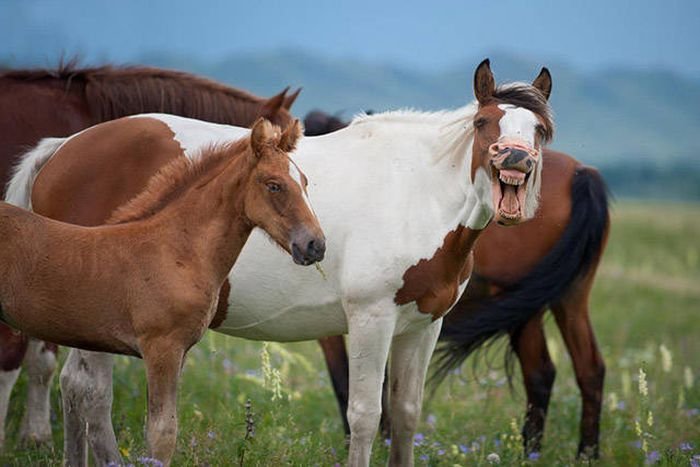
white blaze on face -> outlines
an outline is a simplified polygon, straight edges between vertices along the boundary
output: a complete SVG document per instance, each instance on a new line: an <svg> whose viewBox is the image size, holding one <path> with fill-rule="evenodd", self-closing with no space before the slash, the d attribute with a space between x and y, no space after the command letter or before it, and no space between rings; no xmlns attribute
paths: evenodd
<svg viewBox="0 0 700 467"><path fill-rule="evenodd" d="M536 116L532 111L519 107L508 104L499 104L498 106L504 113L499 122L501 131L500 138L505 139L520 139L527 143L531 148L535 148L535 143L536 127L539 122Z"/></svg>
<svg viewBox="0 0 700 467"><path fill-rule="evenodd" d="M303 181L301 173L295 163L289 158L289 172L290 176L299 186L301 190L302 196L309 209L312 213L314 212L307 194L303 184Z"/></svg>

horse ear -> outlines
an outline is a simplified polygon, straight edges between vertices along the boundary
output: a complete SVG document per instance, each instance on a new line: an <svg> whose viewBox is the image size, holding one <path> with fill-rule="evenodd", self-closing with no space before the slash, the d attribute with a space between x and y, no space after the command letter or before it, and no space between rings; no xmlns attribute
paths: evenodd
<svg viewBox="0 0 700 467"><path fill-rule="evenodd" d="M261 117L256 120L251 131L250 142L254 158L256 161L260 159L264 153L264 148L269 145L270 141L275 135L273 125L266 119Z"/></svg>
<svg viewBox="0 0 700 467"><path fill-rule="evenodd" d="M490 60L487 58L480 63L475 72L474 81L474 93L479 103L484 104L492 97L495 91L495 81L490 66Z"/></svg>
<svg viewBox="0 0 700 467"><path fill-rule="evenodd" d="M285 98L282 107L289 111L302 90L300 86L295 92Z"/></svg>
<svg viewBox="0 0 700 467"><path fill-rule="evenodd" d="M284 103L286 95L289 89L288 85L283 91L276 95L271 97L263 104L262 111L262 116L269 118L274 118L282 107Z"/></svg>
<svg viewBox="0 0 700 467"><path fill-rule="evenodd" d="M296 119L291 123L287 127L283 132L281 136L278 144L278 148L285 152L289 152L293 151L296 147L297 142L303 133L302 125L298 119Z"/></svg>
<svg viewBox="0 0 700 467"><path fill-rule="evenodd" d="M541 91L547 101L550 97L552 86L552 80L551 75L549 71L546 67L543 67L540 73L531 85Z"/></svg>

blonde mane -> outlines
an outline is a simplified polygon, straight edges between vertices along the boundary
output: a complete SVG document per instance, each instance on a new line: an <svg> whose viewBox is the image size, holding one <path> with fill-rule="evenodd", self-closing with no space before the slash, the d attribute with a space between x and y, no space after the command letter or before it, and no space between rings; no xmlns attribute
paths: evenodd
<svg viewBox="0 0 700 467"><path fill-rule="evenodd" d="M129 201L116 209L106 223L111 224L119 224L144 219L152 216L174 200L179 198L198 182L226 163L232 160L250 149L250 138L248 137L230 143L214 145L202 150L200 155L192 160L186 157L179 156L160 169L150 178L144 190Z"/></svg>

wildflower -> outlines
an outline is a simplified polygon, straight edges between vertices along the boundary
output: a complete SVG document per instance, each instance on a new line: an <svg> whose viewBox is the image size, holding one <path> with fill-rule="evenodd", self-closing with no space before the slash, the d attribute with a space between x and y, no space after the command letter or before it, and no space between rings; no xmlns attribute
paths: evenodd
<svg viewBox="0 0 700 467"><path fill-rule="evenodd" d="M684 383L686 388L691 390L694 384L694 376L691 368L687 366L684 369Z"/></svg>
<svg viewBox="0 0 700 467"><path fill-rule="evenodd" d="M441 449L437 451L437 455L440 456L444 455L445 454L445 450L443 449Z"/></svg>
<svg viewBox="0 0 700 467"><path fill-rule="evenodd" d="M538 461L541 456L542 455L538 452L532 452L528 454L528 459L532 461Z"/></svg>
<svg viewBox="0 0 700 467"><path fill-rule="evenodd" d="M157 459L144 456L140 456L137 460L141 465L151 465L155 467L162 467L163 463L159 460Z"/></svg>
<svg viewBox="0 0 700 467"><path fill-rule="evenodd" d="M427 417L426 421L429 426L434 427L436 423L437 418L436 417L434 414L429 414Z"/></svg>
<svg viewBox="0 0 700 467"><path fill-rule="evenodd" d="M390 445L391 447L391 440L390 438L386 438L384 441L385 446L389 447Z"/></svg>
<svg viewBox="0 0 700 467"><path fill-rule="evenodd" d="M648 427L652 427L653 425L653 415L651 410L649 410L647 420L647 425Z"/></svg>
<svg viewBox="0 0 700 467"><path fill-rule="evenodd" d="M646 376L644 369L640 367L639 370L639 377L638 386L639 392L643 397L647 397L648 395L648 386Z"/></svg>
<svg viewBox="0 0 700 467"><path fill-rule="evenodd" d="M213 431L209 431L207 434L208 438L213 440L216 439L216 433Z"/></svg>
<svg viewBox="0 0 700 467"><path fill-rule="evenodd" d="M647 454L645 462L647 464L653 464L657 463L660 459L661 457L658 451L651 451L651 452Z"/></svg>
<svg viewBox="0 0 700 467"><path fill-rule="evenodd" d="M461 443L458 447L460 452L464 454L465 454L469 453L469 449L466 445L462 444Z"/></svg>
<svg viewBox="0 0 700 467"><path fill-rule="evenodd" d="M682 442L679 447L681 451L690 451L694 449L694 447L692 443L688 442Z"/></svg>
<svg viewBox="0 0 700 467"><path fill-rule="evenodd" d="M690 461L690 466L693 467L700 467L700 455L697 454L693 456Z"/></svg>
<svg viewBox="0 0 700 467"><path fill-rule="evenodd" d="M663 371L667 373L671 372L672 366L672 355L669 349L662 343L659 348L661 354L662 366Z"/></svg>
<svg viewBox="0 0 700 467"><path fill-rule="evenodd" d="M491 464L500 464L501 458L500 460L500 456L496 453L495 453L491 452L493 453L488 454L486 458L487 462L489 462Z"/></svg>
<svg viewBox="0 0 700 467"><path fill-rule="evenodd" d="M424 461L428 461L429 460L429 456L427 454L423 454L420 456L420 460Z"/></svg>
<svg viewBox="0 0 700 467"><path fill-rule="evenodd" d="M692 408L688 410L687 409L686 414L687 416L692 417L697 415L700 413L700 409L694 408Z"/></svg>

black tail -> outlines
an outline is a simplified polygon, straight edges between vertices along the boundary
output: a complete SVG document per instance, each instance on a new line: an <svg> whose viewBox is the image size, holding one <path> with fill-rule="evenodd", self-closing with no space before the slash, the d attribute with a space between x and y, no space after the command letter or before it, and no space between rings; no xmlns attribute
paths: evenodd
<svg viewBox="0 0 700 467"><path fill-rule="evenodd" d="M572 187L572 203L570 220L560 240L526 277L497 295L469 304L470 312L459 319L444 323L438 347L435 353L435 368L431 376L431 384L435 387L453 370L460 367L467 357L482 346L492 343L502 336L515 334L544 307L560 298L575 280L585 275L601 252L604 235L608 225L608 190L600 174L594 168L582 167L576 170ZM511 369L507 360L506 369ZM509 379L512 371L508 371Z"/></svg>

